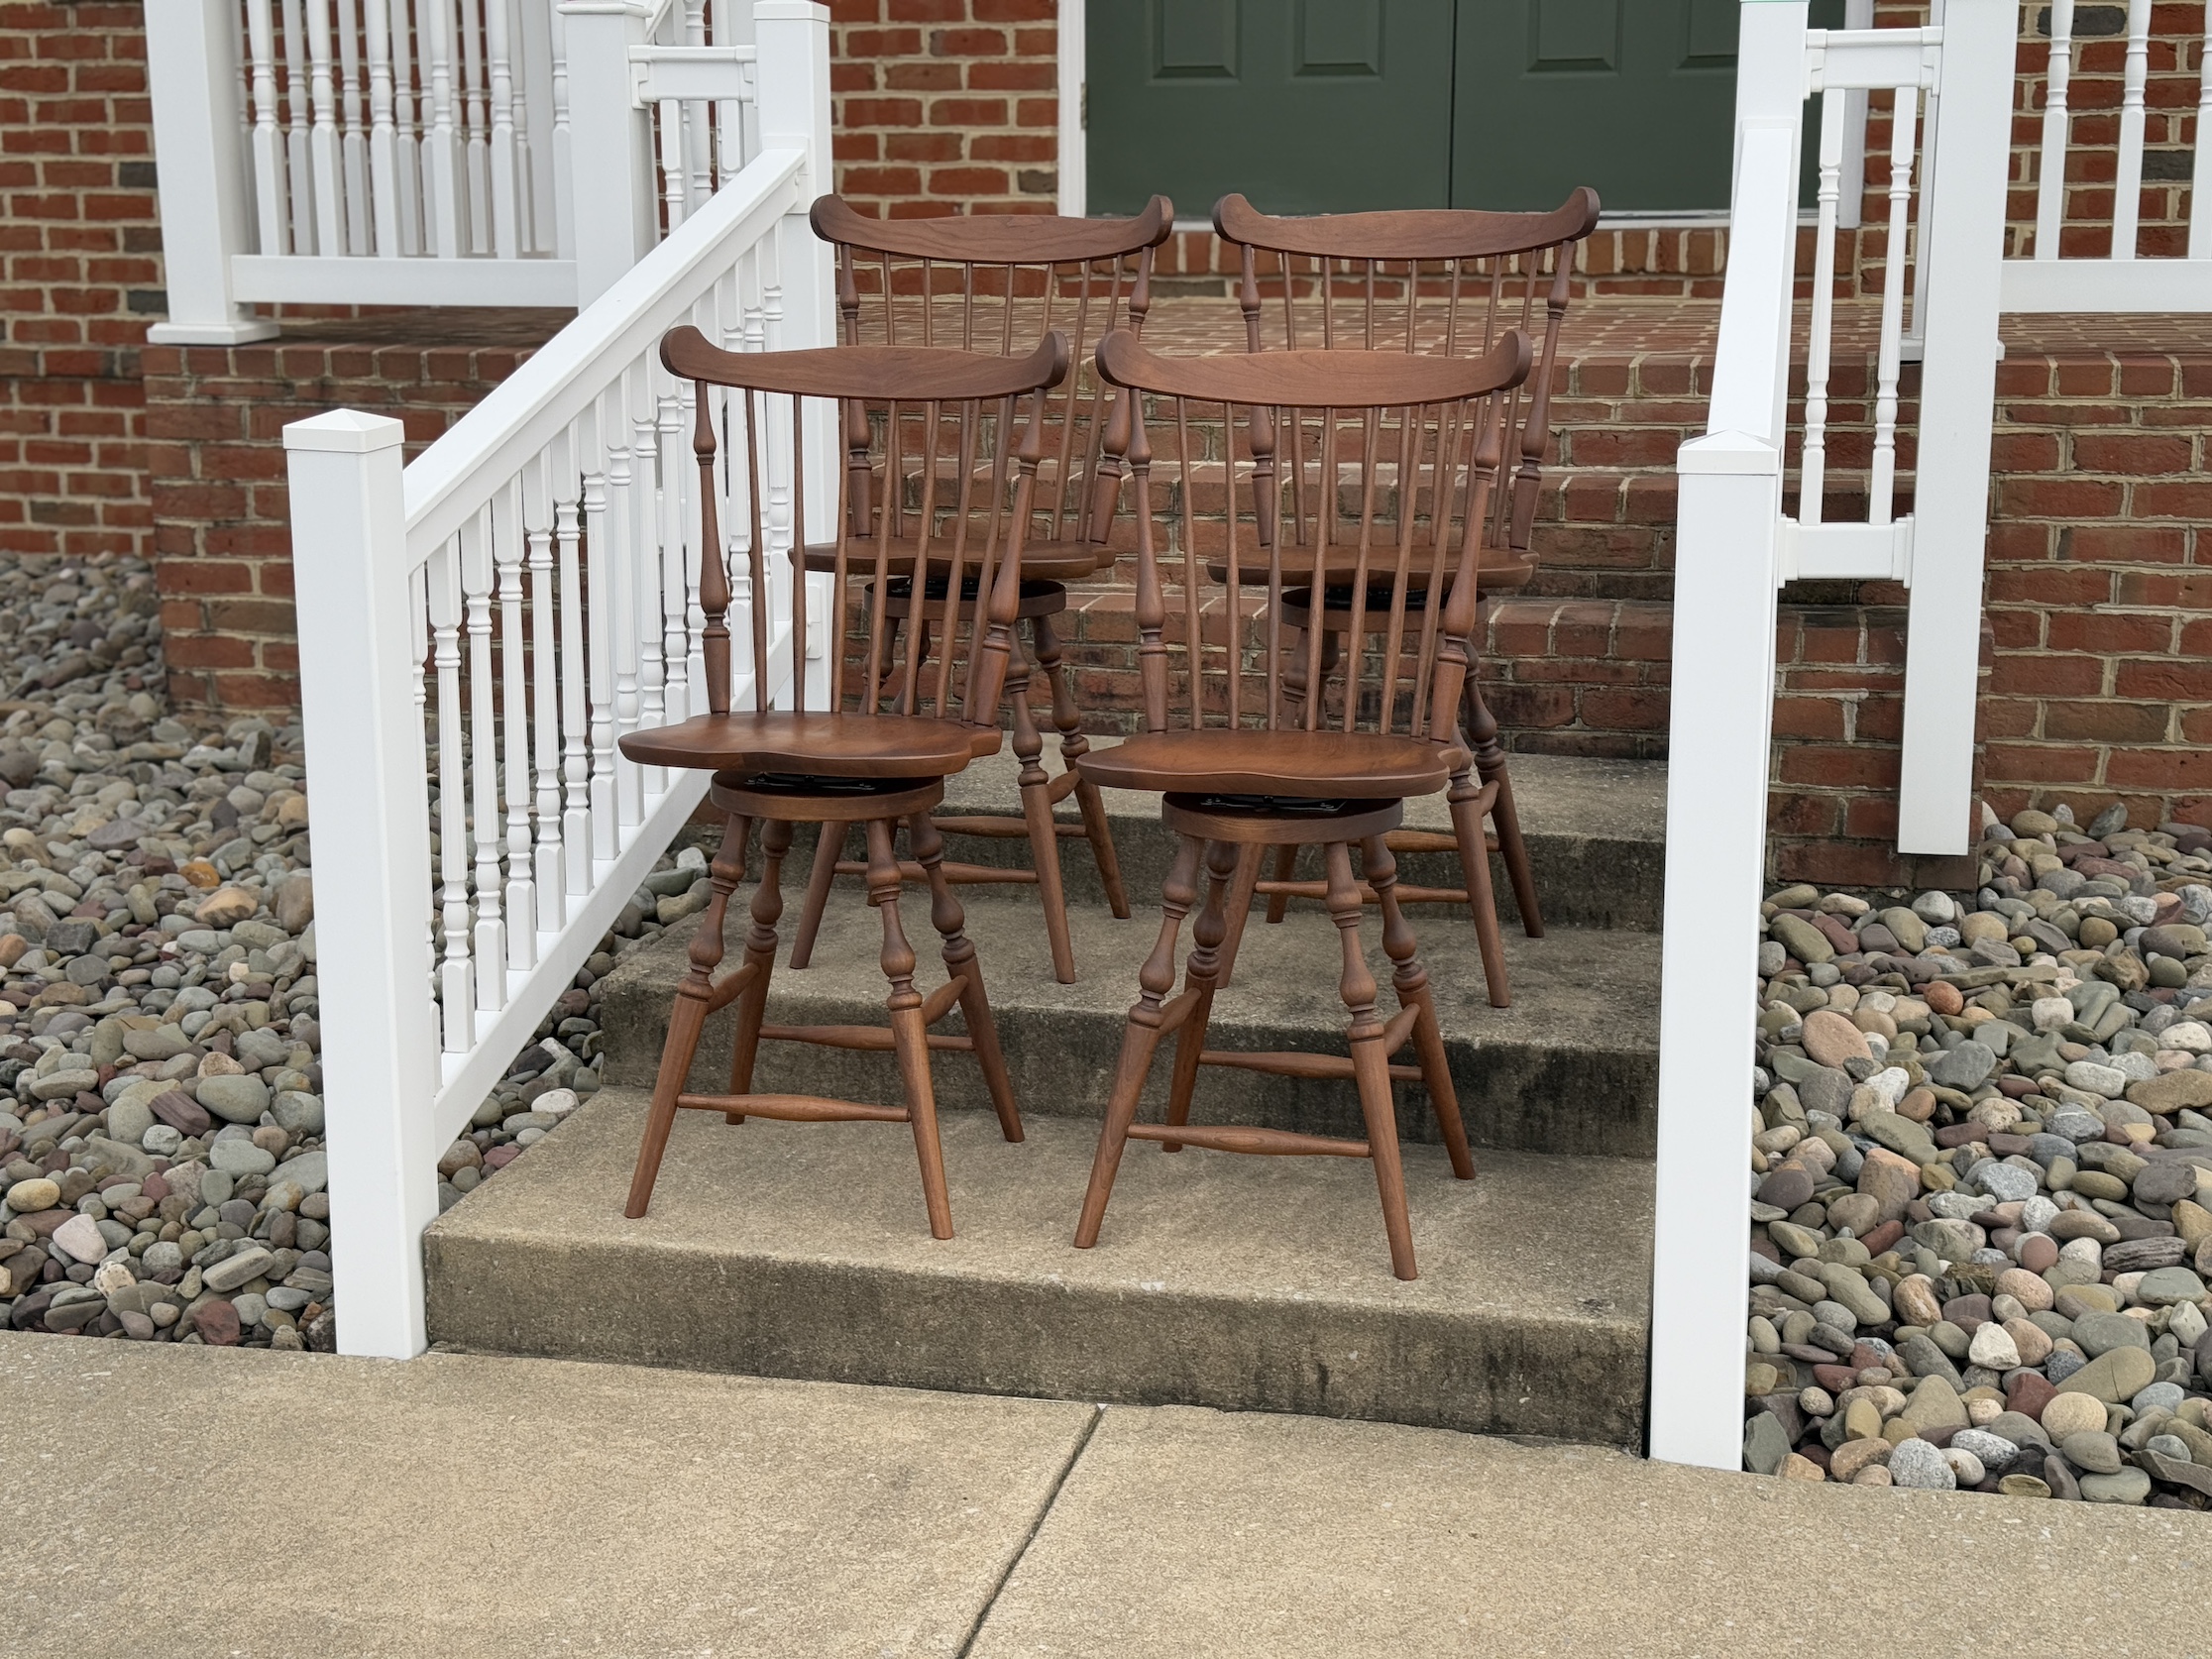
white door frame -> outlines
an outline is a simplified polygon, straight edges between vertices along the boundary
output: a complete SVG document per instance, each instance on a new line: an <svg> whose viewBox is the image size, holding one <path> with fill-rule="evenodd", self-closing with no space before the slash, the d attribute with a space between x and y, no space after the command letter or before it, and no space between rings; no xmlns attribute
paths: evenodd
<svg viewBox="0 0 2212 1659"><path fill-rule="evenodd" d="M1079 218L1087 213L1087 150L1085 124L1085 0L1059 0L1057 28L1057 212Z"/></svg>

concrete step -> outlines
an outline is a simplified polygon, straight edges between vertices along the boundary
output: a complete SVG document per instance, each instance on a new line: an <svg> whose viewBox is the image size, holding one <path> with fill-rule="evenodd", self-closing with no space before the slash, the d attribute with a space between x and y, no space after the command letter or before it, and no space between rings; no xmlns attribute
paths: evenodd
<svg viewBox="0 0 2212 1659"><path fill-rule="evenodd" d="M1515 753L1507 766L1547 926L1656 930L1660 927L1664 865L1665 768L1662 762ZM1174 839L1161 827L1158 796L1133 791L1104 791L1104 797L1131 904L1156 910ZM947 781L946 813L1017 812L1019 763L1007 747ZM950 843L949 856L977 863L1029 867L1027 840L962 836ZM1103 904L1104 896L1086 843L1067 842L1060 864L1072 903ZM1460 878L1453 854L1408 854L1399 859L1402 882L1457 887ZM1405 827L1443 832L1451 829L1446 802L1440 794L1406 802ZM1511 926L1520 921L1501 861L1493 855L1493 875L1501 917ZM1047 739L1046 768L1058 773L1056 732ZM1440 911L1423 906L1411 913L1417 922ZM1059 809L1062 822L1075 821L1070 800ZM1116 739L1094 735L1092 747L1104 749ZM1311 853L1301 875L1319 874ZM796 878L803 883L807 865L801 861ZM803 830L802 849L813 845Z"/></svg>
<svg viewBox="0 0 2212 1659"><path fill-rule="evenodd" d="M941 1127L956 1238L928 1236L910 1132L898 1125L728 1125L713 1114L680 1113L649 1216L633 1223L620 1215L647 1103L643 1091L608 1088L523 1159L442 1215L426 1234L430 1338L469 1350L1123 1403L1190 1403L1624 1444L1640 1436L1647 1333L1651 1165L1633 1161L1483 1154L1474 1181L1454 1181L1439 1150L1409 1148L1405 1163L1420 1279L1391 1278L1371 1167L1352 1160L1255 1158L1131 1146L1097 1249L1078 1252L1068 1243L1096 1140L1093 1124L1037 1115L1023 1144L1006 1144L987 1113L946 1112Z"/></svg>
<svg viewBox="0 0 2212 1659"><path fill-rule="evenodd" d="M1459 907L1422 906L1414 917L1468 1132L1476 1145L1578 1156L1650 1158L1655 1142L1658 936L1563 928L1536 941L1508 929L1505 941L1514 1006L1493 1010L1484 997L1473 924ZM1159 912L1138 886L1133 918L1117 922L1101 906L1070 907L1079 982L1056 984L1034 895L1025 889L967 887L961 892L1019 1101L1025 1113L1093 1118L1102 1116L1140 965L1159 934ZM1318 903L1296 903L1283 924L1249 926L1232 985L1216 998L1209 1048L1345 1051L1337 932ZM887 987L878 965L882 927L852 880L833 894L812 966L800 973L778 965L768 1015L772 1023L883 1024ZM676 986L688 967L689 923L623 961L606 982L603 1021L609 1082L651 1087ZM1356 1095L1350 1082L1296 1080L1214 1065L1200 1076L1193 1121L1249 1123L1321 1134L1362 1135ZM889 1055L772 1042L761 1047L756 1087L896 1102L897 1074ZM726 1088L733 1008L712 1018L693 1073L695 1089ZM940 1099L964 1108L988 1104L971 1057L940 1051L933 1071ZM924 900L902 905L902 925L923 961L924 990L943 981ZM1406 1081L1396 1091L1401 1136L1432 1143L1438 1136L1424 1089ZM1374 922L1365 929L1371 966L1385 987L1390 967ZM1148 1099L1164 1099L1168 1062L1157 1061ZM746 930L733 901L730 964ZM963 1030L956 1015L939 1030Z"/></svg>

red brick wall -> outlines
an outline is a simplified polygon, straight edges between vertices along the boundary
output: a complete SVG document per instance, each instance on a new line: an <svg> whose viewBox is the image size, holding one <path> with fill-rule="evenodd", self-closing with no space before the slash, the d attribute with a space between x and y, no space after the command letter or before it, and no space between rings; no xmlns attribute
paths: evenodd
<svg viewBox="0 0 2212 1659"><path fill-rule="evenodd" d="M965 211L1051 213L1057 192L1056 0L831 0L833 126L839 189L864 210L895 217L936 216Z"/></svg>
<svg viewBox="0 0 2212 1659"><path fill-rule="evenodd" d="M299 325L280 340L239 347L149 347L144 350L149 429L147 451L169 694L180 703L235 709L295 706L298 702L285 465L279 429L290 421L341 406L387 412L404 421L409 456L431 441L509 374L568 318L560 312L450 309L436 313L435 333L454 344L425 343L429 329L419 315Z"/></svg>
<svg viewBox="0 0 2212 1659"><path fill-rule="evenodd" d="M136 357L146 322L164 307L141 7L121 4L60 5L0 1L0 548L35 553L144 550L151 524L150 505L137 450L143 434L143 397Z"/></svg>

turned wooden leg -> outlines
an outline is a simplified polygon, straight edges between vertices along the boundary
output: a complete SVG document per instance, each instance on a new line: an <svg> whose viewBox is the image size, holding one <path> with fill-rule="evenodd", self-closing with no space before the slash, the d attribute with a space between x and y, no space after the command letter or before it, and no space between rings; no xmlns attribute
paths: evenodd
<svg viewBox="0 0 2212 1659"><path fill-rule="evenodd" d="M817 826L817 844L803 903L802 914L789 964L795 970L808 968L834 879L836 865L843 853L850 826L842 823L824 823Z"/></svg>
<svg viewBox="0 0 2212 1659"><path fill-rule="evenodd" d="M1497 788L1491 816L1496 830L1500 852L1528 938L1542 938L1544 931L1529 855L1517 818L1505 754L1499 739L1497 722L1482 697L1480 686L1471 662L1462 702L1465 734L1473 751L1477 777L1486 785L1495 782Z"/></svg>
<svg viewBox="0 0 2212 1659"><path fill-rule="evenodd" d="M745 946L746 962L755 966L755 979L739 994L732 1052L729 1092L735 1096L749 1093L779 939L776 929L783 907L780 884L783 860L793 837L791 824L772 820L762 830L763 870L751 907L752 926ZM742 1123L742 1114L730 1113L727 1122Z"/></svg>
<svg viewBox="0 0 2212 1659"><path fill-rule="evenodd" d="M1477 932L1489 1000L1493 1007L1509 1007L1510 996L1479 801L1482 791L1468 771L1453 774L1446 796L1467 887L1468 902Z"/></svg>
<svg viewBox="0 0 2212 1659"><path fill-rule="evenodd" d="M1040 615L1031 622L1037 661L1046 678L1051 696L1053 722L1060 736L1059 754L1064 769L1076 775L1074 795L1110 909L1117 919L1130 919L1131 911L1100 791L1080 773L1077 761L1089 751L1088 739L1081 729L1080 713L1062 668L1062 646L1049 615Z"/></svg>
<svg viewBox="0 0 2212 1659"><path fill-rule="evenodd" d="M1162 1001L1174 984L1175 956L1182 922L1196 896L1195 882L1201 847L1198 839L1181 835L1163 887L1161 928L1154 948L1140 971L1141 998L1130 1010L1105 1119L1073 1241L1077 1248L1091 1248L1096 1242L1116 1171L1161 1033Z"/></svg>
<svg viewBox="0 0 2212 1659"><path fill-rule="evenodd" d="M1226 989L1231 983L1243 934L1254 902L1261 866L1268 848L1262 843L1245 843L1240 846L1238 860L1228 899L1227 935L1222 946L1215 981L1216 991Z"/></svg>
<svg viewBox="0 0 2212 1659"><path fill-rule="evenodd" d="M1025 652L1015 651L1006 682L1013 719L1013 750L1020 764L1018 782L1055 977L1062 984L1075 982L1076 973L1048 776L1042 764L1043 740L1028 698L1031 672Z"/></svg>
<svg viewBox="0 0 2212 1659"><path fill-rule="evenodd" d="M1290 881L1294 874L1297 848L1293 843L1275 846L1272 879L1278 882ZM1271 924L1278 924L1285 919L1289 897L1288 893L1276 892L1270 895L1265 920Z"/></svg>
<svg viewBox="0 0 2212 1659"><path fill-rule="evenodd" d="M1206 901L1193 927L1193 947L1185 963L1184 988L1196 997L1195 1005L1176 1034L1169 1099L1164 1121L1171 1125L1186 1124L1204 1045L1220 964L1220 949L1229 929L1224 896L1241 861L1237 844L1217 840L1208 846L1206 864L1209 878ZM1181 1142L1162 1142L1164 1152L1182 1151Z"/></svg>
<svg viewBox="0 0 2212 1659"><path fill-rule="evenodd" d="M959 1001L977 1060L1007 1142L1022 1142L1024 1131L973 942L964 935L964 914L942 869L943 839L927 812L915 814L909 821L910 845L924 871L932 897L932 921L942 941L942 959L949 977L966 979Z"/></svg>
<svg viewBox="0 0 2212 1659"><path fill-rule="evenodd" d="M676 1113L678 1096L683 1092L711 1001L715 971L724 955L723 928L728 899L740 877L751 821L734 815L727 819L719 847L710 866L712 894L689 949L689 970L679 986L625 1211L627 1218L636 1219L645 1215Z"/></svg>
<svg viewBox="0 0 2212 1659"><path fill-rule="evenodd" d="M879 964L892 989L886 1001L896 1056L917 1151L931 1232L936 1239L950 1239L953 1233L934 1097L922 996L913 985L916 957L903 933L899 912L902 873L893 851L893 823L874 819L865 825L868 902L879 910L884 935Z"/></svg>
<svg viewBox="0 0 2212 1659"><path fill-rule="evenodd" d="M1363 901L1351 867L1349 843L1333 842L1326 845L1327 907L1340 932L1344 951L1339 992L1352 1017L1348 1037L1389 1247L1393 1273L1402 1280L1416 1277L1387 1058L1383 1051L1384 1025L1376 1008L1378 986L1367 965L1360 939Z"/></svg>
<svg viewBox="0 0 2212 1659"><path fill-rule="evenodd" d="M1424 968L1417 957L1415 935L1406 921L1395 890L1397 881L1395 861L1384 836L1377 835L1365 842L1367 877L1375 891L1382 915L1384 949L1393 964L1393 991L1401 1008L1417 1008L1413 1037L1421 1071L1456 1177L1472 1179L1474 1168L1435 1011L1433 995Z"/></svg>

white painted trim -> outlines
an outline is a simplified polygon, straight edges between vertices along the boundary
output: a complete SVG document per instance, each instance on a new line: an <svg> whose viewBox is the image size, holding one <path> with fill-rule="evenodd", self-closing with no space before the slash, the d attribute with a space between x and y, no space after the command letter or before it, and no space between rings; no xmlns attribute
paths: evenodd
<svg viewBox="0 0 2212 1659"><path fill-rule="evenodd" d="M1778 543L1777 583L1799 580L1911 580L1914 519L1910 514L1889 523L1804 523L1792 518L1782 518Z"/></svg>
<svg viewBox="0 0 2212 1659"><path fill-rule="evenodd" d="M1057 31L1057 77L1058 139L1056 168L1058 213L1075 218L1087 215L1087 138L1084 119L1084 89L1086 74L1086 0L1059 0Z"/></svg>
<svg viewBox="0 0 2212 1659"><path fill-rule="evenodd" d="M2052 260L2011 259L2001 267L1998 309L2010 314L2151 312L2212 313L2212 259L2166 259L2120 261L2105 259Z"/></svg>
<svg viewBox="0 0 2212 1659"><path fill-rule="evenodd" d="M232 260L233 291L243 300L270 302L570 307L577 303L576 262L553 259L387 259L350 257L239 255Z"/></svg>

